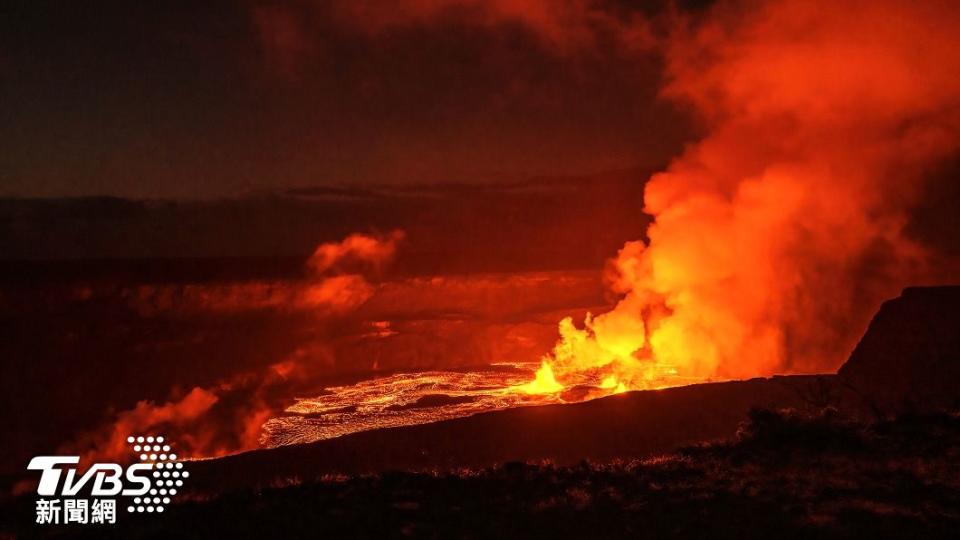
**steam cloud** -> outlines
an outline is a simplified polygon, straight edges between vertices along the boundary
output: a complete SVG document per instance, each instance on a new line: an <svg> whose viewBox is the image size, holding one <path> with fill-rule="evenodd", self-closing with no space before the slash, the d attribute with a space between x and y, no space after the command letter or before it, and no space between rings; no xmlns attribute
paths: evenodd
<svg viewBox="0 0 960 540"><path fill-rule="evenodd" d="M386 8L367 1L325 3L325 13L356 31L378 34L398 28L456 25L524 27L557 55L594 51L604 38L623 51L661 51L666 79L661 96L691 110L706 134L647 182L644 210L656 218L644 241L628 242L611 264L610 284L621 299L613 311L590 319L580 329L569 319L560 323L561 342L546 359L562 382L590 370L639 388L663 385L667 379L737 378L785 372L821 372L836 369L880 302L908 284L939 279L931 251L904 232L932 170L957 152L960 124L960 41L955 32L960 15L950 1L858 0L841 6L822 0L721 1L694 15L679 9L652 9L647 17L613 2L578 0L568 2L445 0L406 0ZM279 39L264 42L287 55L303 54L309 47L298 20L319 5L308 3L254 14L262 29L279 29Z"/></svg>
<svg viewBox="0 0 960 540"><path fill-rule="evenodd" d="M560 377L590 368L607 368L634 387L655 386L660 373L725 378L832 370L844 359L880 301L915 281L931 278L930 253L904 233L911 209L921 195L926 174L957 151L960 140L960 12L952 2L857 1L840 6L826 1L777 0L762 2L721 2L699 19L679 19L664 48L669 81L662 95L694 107L708 134L648 181L645 192L645 211L656 218L648 233L649 242L628 242L612 265L611 283L622 299L613 311L589 320L581 331L568 320L561 324L562 339L550 361Z"/></svg>
<svg viewBox="0 0 960 540"><path fill-rule="evenodd" d="M222 380L207 388L195 387L185 392L172 389L167 403L140 401L134 408L116 413L110 422L66 445L63 450L82 452L86 463L96 460L124 461L130 459L126 438L131 434L146 433L162 434L177 444L177 450L183 457L203 457L218 456L258 447L261 425L274 413L278 397L287 397L291 389L310 378L309 361L323 360L322 344L315 345L309 350L301 350L263 369L224 375ZM386 235L352 234L342 241L321 244L307 263L311 278L299 283L276 284L254 283L234 285L196 285L180 291L170 287L143 287L132 296L133 305L148 314L176 311L199 311L228 312L267 309L311 309L320 322L358 307L372 295L373 286L362 273L344 273L348 271L372 273L381 269L392 259L404 234L399 230Z"/></svg>

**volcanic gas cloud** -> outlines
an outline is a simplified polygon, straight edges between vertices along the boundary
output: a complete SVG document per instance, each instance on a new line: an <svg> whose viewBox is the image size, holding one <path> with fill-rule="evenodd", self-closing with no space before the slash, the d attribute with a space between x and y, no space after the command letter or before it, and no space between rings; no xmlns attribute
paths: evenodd
<svg viewBox="0 0 960 540"><path fill-rule="evenodd" d="M905 234L904 228L931 169L958 150L960 123L960 13L950 1L860 0L838 7L827 1L776 0L765 2L721 2L697 20L678 17L663 45L668 79L661 95L693 108L705 126L705 136L648 181L644 209L656 218L644 241L628 242L610 265L610 287L622 297L613 311L591 318L579 329L568 319L560 323L561 339L528 391L553 391L590 372L608 385L645 388L669 385L672 378L736 378L784 372L832 371L851 348L876 306L908 283L931 278L932 254Z"/></svg>
<svg viewBox="0 0 960 540"><path fill-rule="evenodd" d="M84 452L86 460L102 459L121 460L127 458L126 436L139 431L166 434L185 456L198 457L218 456L258 447L262 424L276 412L278 398L285 398L311 376L312 362L322 362L325 350L297 350L291 355L261 369L231 371L209 387L173 388L168 402L139 401L132 409L116 412L109 422L66 445L64 450ZM373 295L374 286L370 281L394 256L397 245L405 236L401 230L384 235L352 234L341 241L320 244L307 262L308 276L301 281L249 282L179 286L173 285L146 285L125 293L132 308L144 314L188 312L217 314L272 309L294 310L312 314L316 325L321 326L339 314L353 310Z"/></svg>

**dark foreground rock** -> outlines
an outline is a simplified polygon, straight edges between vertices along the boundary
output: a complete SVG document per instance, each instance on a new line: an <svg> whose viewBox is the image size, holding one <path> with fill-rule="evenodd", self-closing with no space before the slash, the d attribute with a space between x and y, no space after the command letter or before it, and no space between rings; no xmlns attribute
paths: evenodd
<svg viewBox="0 0 960 540"><path fill-rule="evenodd" d="M61 533L95 538L397 538L766 538L954 538L960 524L960 419L954 413L905 418L868 424L843 420L832 408L817 415L754 410L736 437L728 441L688 448L659 458L601 464L583 462L567 466L548 463L511 463L491 468L433 473L399 472L289 484L282 487L236 491L210 500L196 500L176 505L162 515L138 515L111 529L74 528ZM20 523L18 533L44 531L38 527ZM25 501L20 514L30 514L32 501Z"/></svg>
<svg viewBox="0 0 960 540"><path fill-rule="evenodd" d="M252 452L192 464L191 491L210 492L245 486L267 486L295 479L302 482L328 474L357 474L396 470L448 470L460 467L484 467L508 462L549 460L562 466L586 459L600 462L621 459L640 458L671 451L680 446L732 436L751 408L757 407L814 410L833 405L853 414L857 404L853 395L832 376L793 376L696 385L654 391L632 392L572 405L556 405L505 410L429 424L363 432L314 443Z"/></svg>
<svg viewBox="0 0 960 540"><path fill-rule="evenodd" d="M606 537L817 538L821 537L918 538L951 537L960 525L960 419L954 414L928 412L954 406L960 397L960 287L907 289L901 297L885 303L846 365L835 375L777 377L622 394L584 403L505 410L431 424L364 432L315 443L253 452L190 464L190 498L163 516L153 516L105 533L119 537L220 536L425 537ZM729 440L733 441L703 446L703 441ZM33 504L27 496L12 505ZM22 522L12 528L29 534Z"/></svg>
<svg viewBox="0 0 960 540"><path fill-rule="evenodd" d="M394 470L447 470L459 467L483 467L514 461L549 460L562 466L584 460L604 461L647 457L695 442L730 437L751 408L815 410L831 405L850 418L870 419L888 415L940 410L960 404L960 287L907 288L901 296L885 303L839 375L775 377L623 394L574 405L559 405L499 411L432 424L366 432L311 444L248 453L196 464L197 490L212 491L244 486L264 486L293 479L310 480L325 474L358 474Z"/></svg>
<svg viewBox="0 0 960 540"><path fill-rule="evenodd" d="M848 360L838 372L841 379L863 397L867 406L880 415L936 410L957 405L960 401L960 286L945 287L914 287L905 289L901 296L884 303Z"/></svg>

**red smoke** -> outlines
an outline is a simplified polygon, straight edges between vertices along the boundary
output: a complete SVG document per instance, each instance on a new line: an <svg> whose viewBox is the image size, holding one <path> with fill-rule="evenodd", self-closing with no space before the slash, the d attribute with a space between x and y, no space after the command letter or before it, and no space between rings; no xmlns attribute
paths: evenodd
<svg viewBox="0 0 960 540"><path fill-rule="evenodd" d="M152 433L161 426L179 426L192 422L205 413L219 400L214 392L197 387L176 400L161 404L156 404L145 401L141 401L132 409L119 413L113 424L86 436L72 446L90 448L83 457L85 464L96 461L125 462L132 459L129 446L125 441L129 435L144 433ZM170 440L178 444L184 442L175 437Z"/></svg>
<svg viewBox="0 0 960 540"><path fill-rule="evenodd" d="M364 275L378 275L384 266L393 259L398 243L405 237L401 230L380 236L354 234L341 241L320 244L307 262L308 279L300 281L257 281L183 285L145 285L124 292L130 306L143 316L172 312L191 313L209 312L228 313L268 309L287 311L308 311L321 316L348 312L363 304L373 294L373 287Z"/></svg>
<svg viewBox="0 0 960 540"><path fill-rule="evenodd" d="M183 457L212 457L258 447L261 425L274 413L276 397L308 376L311 362L324 355L322 348L298 353L263 369L225 375L218 383L206 388L196 387L185 393L172 389L170 399L164 403L141 401L132 409L119 412L110 423L84 435L64 450L83 452L86 460L103 460L124 461L130 458L126 438L132 434L160 434L176 444ZM346 270L377 272L392 259L403 233L396 231L384 236L353 234L342 241L320 244L308 262L309 278L301 282L256 283L188 286L145 286L129 294L131 303L143 314L154 315L172 312L229 312L265 309L283 309L312 310L320 323L327 317L348 312L358 307L371 296L375 287L361 274L340 274Z"/></svg>
<svg viewBox="0 0 960 540"><path fill-rule="evenodd" d="M384 264L392 260L396 252L397 245L405 236L402 231L394 231L388 235L377 237L361 234L352 234L339 243L325 243L318 246L306 264L314 274L320 275L336 269L342 265L358 264L379 272Z"/></svg>
<svg viewBox="0 0 960 540"><path fill-rule="evenodd" d="M668 44L668 97L691 102L704 119L710 134L675 160L668 171L652 178L645 192L646 211L657 217L646 254L630 260L645 265L645 276L632 282L631 292L664 295L682 335L692 332L713 342L706 356L715 355L718 375L745 376L781 371L825 371L834 369L850 350L879 302L925 274L925 252L904 235L904 227L929 170L958 149L960 138L960 14L953 2L863 1L844 3L778 0L750 6L719 4L704 24L679 31Z"/></svg>
<svg viewBox="0 0 960 540"><path fill-rule="evenodd" d="M615 261L614 289L625 296L615 310L588 321L585 331L561 324L563 339L550 361L561 375L602 366L635 387L654 386L662 373L701 377L746 377L783 372L833 371L851 349L878 303L913 281L928 278L927 252L904 234L909 213L923 187L925 174L960 148L960 11L953 2L869 1L845 2L775 0L763 2L721 2L701 18L680 21L665 46L668 80L663 95L694 108L708 133L647 183L644 210L656 217L648 231L649 243L628 243Z"/></svg>

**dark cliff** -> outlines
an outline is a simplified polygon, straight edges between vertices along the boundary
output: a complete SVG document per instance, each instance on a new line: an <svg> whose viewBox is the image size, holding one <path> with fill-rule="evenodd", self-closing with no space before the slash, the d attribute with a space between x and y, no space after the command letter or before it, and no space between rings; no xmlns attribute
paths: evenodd
<svg viewBox="0 0 960 540"><path fill-rule="evenodd" d="M838 372L842 380L863 397L869 407L880 415L927 411L960 405L960 286L942 286L938 287L913 287L905 289L901 295L884 303L848 360Z"/></svg>

